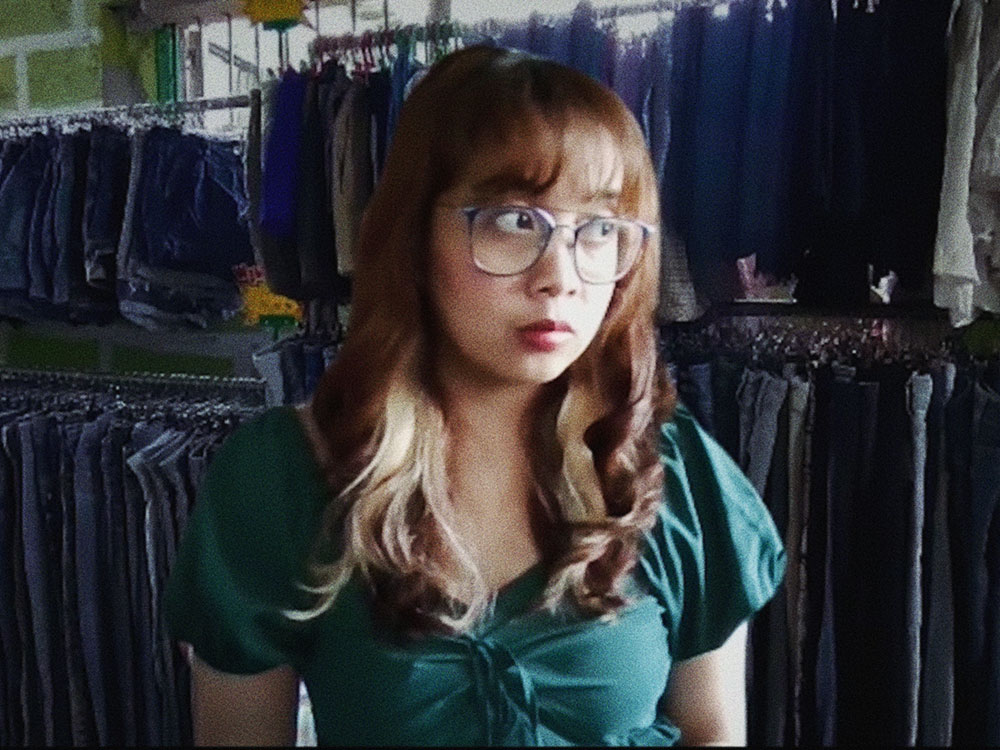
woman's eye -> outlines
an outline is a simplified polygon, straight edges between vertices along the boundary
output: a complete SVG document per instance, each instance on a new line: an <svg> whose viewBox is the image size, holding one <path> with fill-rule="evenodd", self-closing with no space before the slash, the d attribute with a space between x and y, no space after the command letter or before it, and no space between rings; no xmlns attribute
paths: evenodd
<svg viewBox="0 0 1000 750"><path fill-rule="evenodd" d="M587 240L592 242L612 239L616 236L617 226L615 222L611 220L603 220L597 219L588 224L583 234Z"/></svg>
<svg viewBox="0 0 1000 750"><path fill-rule="evenodd" d="M536 230L536 221L531 212L525 211L506 211L497 216L496 221L497 226L502 230L508 232L532 232Z"/></svg>

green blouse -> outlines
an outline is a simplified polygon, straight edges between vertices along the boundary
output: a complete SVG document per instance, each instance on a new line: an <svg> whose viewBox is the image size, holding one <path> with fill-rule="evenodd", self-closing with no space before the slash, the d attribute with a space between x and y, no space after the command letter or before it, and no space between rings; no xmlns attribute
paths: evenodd
<svg viewBox="0 0 1000 750"><path fill-rule="evenodd" d="M357 573L327 612L307 624L285 620L279 610L309 604L308 595L297 589L327 495L301 425L292 407L277 407L243 425L229 437L214 458L187 526L164 597L165 614L172 637L192 644L200 658L219 671L254 674L284 664L293 666L308 686L319 745L506 744L669 745L679 741L679 730L657 709L673 663L715 649L773 596L785 570L785 552L770 514L740 469L683 407L661 429L661 453L665 471L664 501L628 584L635 599L611 621L584 618L574 613L548 614L531 606L545 586L545 568L538 564L498 592L494 614L474 632L450 637L434 636L408 646L391 641L374 625L362 582Z"/></svg>

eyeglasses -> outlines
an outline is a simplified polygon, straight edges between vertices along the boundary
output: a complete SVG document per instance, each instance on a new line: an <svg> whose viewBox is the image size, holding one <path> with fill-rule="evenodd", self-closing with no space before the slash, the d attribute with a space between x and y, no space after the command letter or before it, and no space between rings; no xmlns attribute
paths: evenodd
<svg viewBox="0 0 1000 750"><path fill-rule="evenodd" d="M469 223L470 249L475 266L489 275L512 276L525 272L542 257L556 228L563 227L573 230L574 238L572 246L575 268L582 281L592 284L613 283L626 275L639 255L646 240L655 229L651 224L618 217L594 217L577 226L558 224L550 213L542 208L512 205L493 207L451 207L462 211Z"/></svg>

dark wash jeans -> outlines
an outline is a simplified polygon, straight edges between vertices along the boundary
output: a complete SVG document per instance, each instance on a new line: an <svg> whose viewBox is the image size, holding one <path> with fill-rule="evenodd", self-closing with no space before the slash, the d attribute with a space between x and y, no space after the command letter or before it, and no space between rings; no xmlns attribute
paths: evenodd
<svg viewBox="0 0 1000 750"><path fill-rule="evenodd" d="M62 512L58 486L59 453L58 430L55 417L37 414L19 423L22 460L22 492L24 560L35 642L36 666L40 677L46 740L51 745L72 743L71 727L67 719L70 710L67 667L63 630L65 626L62 603L62 574L60 554L62 535Z"/></svg>

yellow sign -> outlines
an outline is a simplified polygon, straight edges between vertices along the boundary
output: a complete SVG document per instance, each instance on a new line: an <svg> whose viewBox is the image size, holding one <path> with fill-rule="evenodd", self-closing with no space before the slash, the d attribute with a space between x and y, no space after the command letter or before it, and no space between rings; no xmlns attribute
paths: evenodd
<svg viewBox="0 0 1000 750"><path fill-rule="evenodd" d="M245 0L245 13L254 23L289 22L294 24L299 22L303 9L303 0Z"/></svg>

